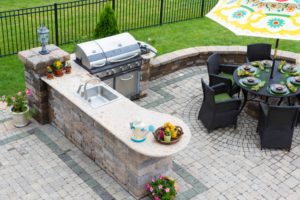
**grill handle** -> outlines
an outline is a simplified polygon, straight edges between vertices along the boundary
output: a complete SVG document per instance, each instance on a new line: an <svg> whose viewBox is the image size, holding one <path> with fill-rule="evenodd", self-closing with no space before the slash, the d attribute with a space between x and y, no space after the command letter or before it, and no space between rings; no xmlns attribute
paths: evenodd
<svg viewBox="0 0 300 200"><path fill-rule="evenodd" d="M107 64L105 63L104 63L100 65L94 64L92 64L92 67L101 67Z"/></svg>
<svg viewBox="0 0 300 200"><path fill-rule="evenodd" d="M120 77L120 80L125 81L131 80L131 79L135 76L131 75L127 78L124 78Z"/></svg>
<svg viewBox="0 0 300 200"><path fill-rule="evenodd" d="M138 53L134 54L133 56L123 59L116 60L112 60L109 62L113 62L113 63L125 61L133 58L137 56L138 55L140 54Z"/></svg>

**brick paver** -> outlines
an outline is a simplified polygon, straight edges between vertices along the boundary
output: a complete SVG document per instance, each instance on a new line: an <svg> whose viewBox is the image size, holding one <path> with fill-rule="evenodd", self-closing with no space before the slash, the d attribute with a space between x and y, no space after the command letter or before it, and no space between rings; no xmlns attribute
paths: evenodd
<svg viewBox="0 0 300 200"><path fill-rule="evenodd" d="M192 67L171 74L151 82L147 97L135 102L146 108L174 115L183 119L189 126L193 135L189 146L183 151L174 156L173 176L180 186L180 192L177 199L296 199L300 199L300 146L299 127L295 129L292 148L290 152L282 150L260 150L258 134L254 131L258 122L242 112L238 120L238 126L236 130L229 128L219 129L208 134L201 123L196 119L202 100L201 78L207 79L206 67ZM11 117L7 111L0 110L0 200L15 199L93 199L134 199L122 187L87 157L81 151L65 138L63 134L51 125L40 125L34 122L25 128L20 129L14 128L11 122Z"/></svg>

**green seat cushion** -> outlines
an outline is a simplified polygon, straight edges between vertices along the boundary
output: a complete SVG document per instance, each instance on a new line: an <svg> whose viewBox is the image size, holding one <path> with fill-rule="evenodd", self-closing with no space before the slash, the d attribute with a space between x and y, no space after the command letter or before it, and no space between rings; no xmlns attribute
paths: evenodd
<svg viewBox="0 0 300 200"><path fill-rule="evenodd" d="M214 96L215 100L216 103L223 102L231 99L230 95L226 93L222 93Z"/></svg>
<svg viewBox="0 0 300 200"><path fill-rule="evenodd" d="M222 72L218 74L220 75L220 76L231 80L232 84L234 84L233 75Z"/></svg>

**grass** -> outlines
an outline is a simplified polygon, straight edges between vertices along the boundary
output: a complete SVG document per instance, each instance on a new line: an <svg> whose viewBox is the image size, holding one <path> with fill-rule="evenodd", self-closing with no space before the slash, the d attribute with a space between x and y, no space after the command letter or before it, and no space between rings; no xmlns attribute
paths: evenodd
<svg viewBox="0 0 300 200"><path fill-rule="evenodd" d="M275 40L255 37L242 37L234 35L233 33L216 23L206 18L201 19L191 20L182 22L181 22L154 27L131 31L129 32L134 35L136 39L146 41L150 38L155 41L154 45L158 50L159 54L163 54L169 52L180 49L198 46L225 45L246 45L251 43L264 42L271 43L274 47ZM11 95L15 93L20 89L24 89L24 70L22 65L17 56L10 56L8 57L0 58L0 95L5 94ZM300 42L281 40L280 43L280 49L300 53ZM75 44L71 44L62 46L61 48L69 52L73 52Z"/></svg>
<svg viewBox="0 0 300 200"><path fill-rule="evenodd" d="M8 55L37 45L37 29L43 22L50 31L50 39L53 43L55 39L55 15L53 2L59 2L56 0L51 0L43 4L48 6L42 8L0 13L0 55ZM104 6L107 4L111 5L112 0L89 0L87 1L74 1L67 4L59 4L57 12L57 27L59 44L64 44L79 40L91 38L95 29L97 23L99 19L99 12L103 10ZM141 27L147 27L160 24L161 0L115 0L116 4L115 11L120 31L135 29ZM201 9L202 1L188 0L164 0L164 5L163 9L162 22L165 23L195 18L201 16ZM40 5L43 1L31 0L23 0L15 5L14 9L21 7L29 7L35 5ZM206 12L214 5L217 0L206 0L204 12ZM7 2L1 3L0 6L8 8L9 5L14 5Z"/></svg>
<svg viewBox="0 0 300 200"><path fill-rule="evenodd" d="M37 6L41 6L55 3L59 3L71 1L72 0L1 0L0 7L0 11L12 10L17 9L28 8Z"/></svg>

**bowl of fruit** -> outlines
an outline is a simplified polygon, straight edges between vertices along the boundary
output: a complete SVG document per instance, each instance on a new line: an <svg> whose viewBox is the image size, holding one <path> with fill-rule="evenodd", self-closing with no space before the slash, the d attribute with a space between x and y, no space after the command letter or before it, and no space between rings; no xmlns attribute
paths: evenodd
<svg viewBox="0 0 300 200"><path fill-rule="evenodd" d="M156 141L162 144L167 144L167 145L176 143L180 140L182 135L184 134L181 127L180 126L176 126L169 122L166 122L163 126L158 128L153 134Z"/></svg>

